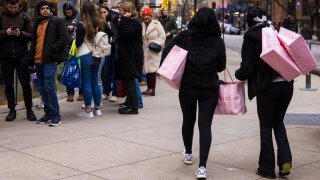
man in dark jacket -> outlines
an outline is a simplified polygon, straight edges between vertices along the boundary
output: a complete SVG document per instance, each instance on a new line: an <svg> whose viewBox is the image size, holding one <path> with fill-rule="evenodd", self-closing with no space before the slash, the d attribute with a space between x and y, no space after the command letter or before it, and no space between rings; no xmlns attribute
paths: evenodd
<svg viewBox="0 0 320 180"><path fill-rule="evenodd" d="M80 15L72 2L68 2L64 4L63 5L63 12L65 16L65 17L63 20L69 36L68 37L68 42L70 48L72 43L72 42L75 37L75 30L78 23L79 21L80 23ZM74 87L71 87L67 85L66 87L67 89L67 96L68 94L67 101L69 102L73 102L74 100L74 93L75 95ZM83 101L83 93L82 88L79 88L79 95L77 99L77 101Z"/></svg>
<svg viewBox="0 0 320 180"><path fill-rule="evenodd" d="M49 123L50 121L50 126L57 126L61 124L57 94L55 90L55 75L60 55L66 47L67 43L67 32L65 27L61 19L52 15L52 11L51 10L53 6L50 2L43 0L38 3L36 7L37 13L39 17L35 25L31 50L31 56L33 61L36 65L37 75L41 83L41 92L42 98L44 105L44 109L45 115L37 121L38 124L43 123Z"/></svg>
<svg viewBox="0 0 320 180"><path fill-rule="evenodd" d="M28 42L31 41L32 35L32 24L31 17L27 13L23 12L23 7L19 0L6 0L3 12L1 15L0 30L0 59L2 71L5 83L5 94L7 99L8 107L10 111L5 120L8 121L13 121L16 117L16 113L15 109L16 105L16 100L14 88L14 70L16 70L18 76L22 87L25 106L27 111L27 118L31 121L36 121L37 119L32 110L32 93L30 83L30 76L28 70L28 62L26 56L28 53Z"/></svg>

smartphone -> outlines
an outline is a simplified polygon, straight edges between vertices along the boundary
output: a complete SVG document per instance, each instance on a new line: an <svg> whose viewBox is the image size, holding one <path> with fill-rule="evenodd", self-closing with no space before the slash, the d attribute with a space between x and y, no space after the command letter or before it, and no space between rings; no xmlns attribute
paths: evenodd
<svg viewBox="0 0 320 180"><path fill-rule="evenodd" d="M12 30L16 30L17 28L17 26L12 26L11 28Z"/></svg>

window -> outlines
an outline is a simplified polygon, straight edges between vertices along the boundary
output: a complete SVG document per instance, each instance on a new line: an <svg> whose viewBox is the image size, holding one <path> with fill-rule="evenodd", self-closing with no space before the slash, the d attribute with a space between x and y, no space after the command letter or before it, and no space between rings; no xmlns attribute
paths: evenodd
<svg viewBox="0 0 320 180"><path fill-rule="evenodd" d="M307 0L303 0L302 5L302 15L305 16L309 16L310 14L309 1Z"/></svg>

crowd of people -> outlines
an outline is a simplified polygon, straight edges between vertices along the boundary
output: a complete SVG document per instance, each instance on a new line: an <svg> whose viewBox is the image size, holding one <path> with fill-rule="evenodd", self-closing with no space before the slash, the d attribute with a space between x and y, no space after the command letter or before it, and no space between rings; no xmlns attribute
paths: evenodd
<svg viewBox="0 0 320 180"><path fill-rule="evenodd" d="M212 139L211 127L215 109L219 98L219 92L220 82L218 73L225 70L227 55L217 17L213 9L206 7L200 8L195 14L188 25L188 30L178 33L177 27L167 8L163 8L159 19L154 18L152 10L146 7L142 7L139 14L133 3L129 1L120 2L116 8L111 8L106 4L98 4L91 2L84 2L79 13L72 3L68 2L63 5L64 18L59 18L53 14L53 6L49 1L43 0L39 1L36 7L38 17L33 24L30 15L22 11L23 7L19 0L5 0L5 8L1 15L0 30L0 53L1 65L5 83L5 93L9 110L6 121L12 121L16 119L16 99L14 91L14 70L16 70L22 87L27 119L52 126L57 126L61 124L61 115L55 85L57 66L74 40L77 47L77 56L80 60L81 74L81 85L77 100L85 102L81 111L74 115L80 118L92 118L96 116L101 116L102 100L117 101L119 84L122 84L126 97L125 101L118 110L118 114L138 114L143 105L141 95L155 96L156 82L156 73L161 63L173 46L178 45L188 51L185 68L179 92L179 100L183 116L182 131L182 137L185 149L183 155L184 164L193 164L192 144L194 129L198 110L198 122L200 138L199 166L195 173L198 178L207 178L206 166ZM248 81L248 91L249 99L257 98L257 106L260 125L261 148L257 172L260 176L272 179L276 178L275 171L275 157L272 137L273 129L278 147L278 156L279 176L283 177L289 175L292 167L292 156L283 120L284 116L293 94L293 81L287 82L273 69L260 59L261 49L261 29L269 25L262 18L262 9L254 7L249 9L246 19L249 29L244 36L244 41L242 46L241 65L235 74L236 78L242 81ZM38 90L44 105L44 115L38 120L32 110L32 93L29 73L31 68L37 75ZM106 56L94 52L96 35L102 31L107 34L110 45L110 53ZM147 89L141 93L138 82L145 73L147 84ZM74 101L74 87L66 86L68 103Z"/></svg>

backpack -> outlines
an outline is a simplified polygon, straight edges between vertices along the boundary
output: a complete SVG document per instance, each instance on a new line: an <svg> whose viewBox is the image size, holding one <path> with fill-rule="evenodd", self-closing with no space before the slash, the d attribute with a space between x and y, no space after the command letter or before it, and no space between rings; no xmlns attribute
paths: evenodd
<svg viewBox="0 0 320 180"><path fill-rule="evenodd" d="M95 57L102 57L109 56L111 53L111 45L109 44L109 40L108 35L104 32L100 31L96 34L93 45L92 54Z"/></svg>

